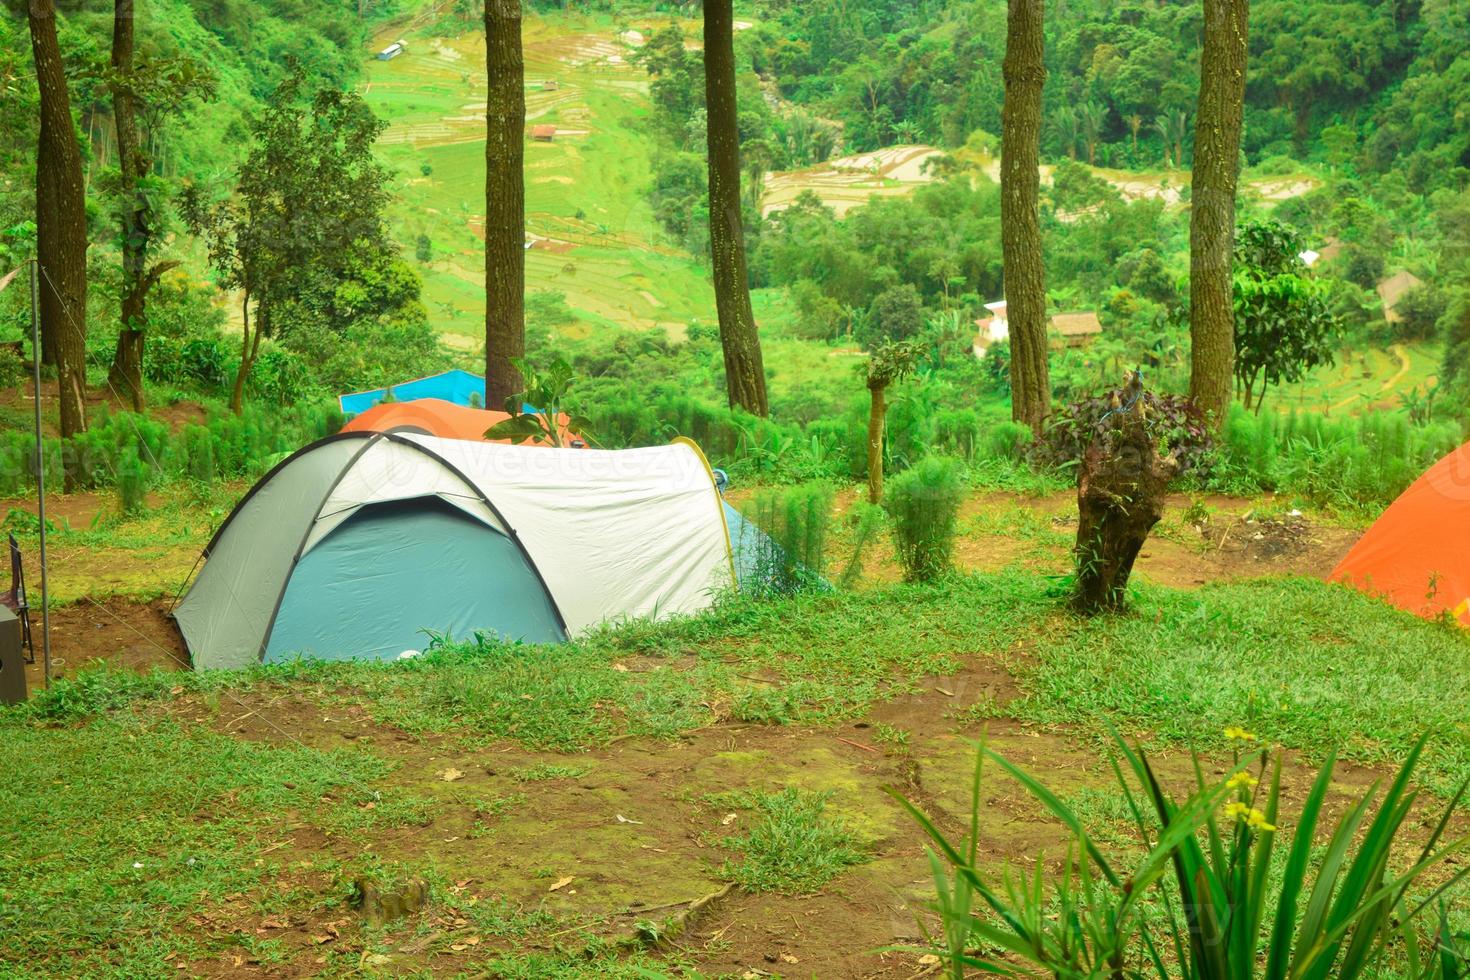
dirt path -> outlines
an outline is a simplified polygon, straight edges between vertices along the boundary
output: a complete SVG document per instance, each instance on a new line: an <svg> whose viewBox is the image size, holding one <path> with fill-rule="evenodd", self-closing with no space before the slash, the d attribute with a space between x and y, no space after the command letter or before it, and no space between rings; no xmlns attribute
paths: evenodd
<svg viewBox="0 0 1470 980"><path fill-rule="evenodd" d="M1400 366L1396 374L1384 381L1380 388L1380 392L1386 392L1396 388L1398 384L1409 372L1412 368L1412 361L1408 351L1403 345L1398 343L1391 345L1390 350L1396 357Z"/></svg>

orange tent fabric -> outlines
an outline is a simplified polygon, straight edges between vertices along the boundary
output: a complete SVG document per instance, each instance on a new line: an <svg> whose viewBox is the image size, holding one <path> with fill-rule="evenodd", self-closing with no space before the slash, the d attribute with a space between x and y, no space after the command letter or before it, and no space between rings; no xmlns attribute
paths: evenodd
<svg viewBox="0 0 1470 980"><path fill-rule="evenodd" d="M412 401L381 403L355 417L343 427L343 431L374 431L385 432L397 429L415 430L435 437L482 441L485 433L490 427L511 417L505 412L470 408L439 399L417 399ZM564 446L585 445L584 441L576 439L567 429L568 417L563 413L559 419L560 432ZM549 446L549 442L543 439L522 444ZM510 440L487 440L506 444Z"/></svg>
<svg viewBox="0 0 1470 980"><path fill-rule="evenodd" d="M1470 442L1437 462L1409 488L1384 513L1333 570L1330 579L1382 597L1405 610L1431 619L1447 612L1464 626L1470 626Z"/></svg>

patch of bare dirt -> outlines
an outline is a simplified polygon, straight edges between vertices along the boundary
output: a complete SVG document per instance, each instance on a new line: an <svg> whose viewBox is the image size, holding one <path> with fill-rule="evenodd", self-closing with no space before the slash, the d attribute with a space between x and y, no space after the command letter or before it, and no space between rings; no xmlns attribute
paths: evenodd
<svg viewBox="0 0 1470 980"><path fill-rule="evenodd" d="M111 598L99 600L85 600L51 611L52 677L73 677L81 670L101 664L143 673L156 669L167 671L188 669L189 661L182 639L166 612L170 604L167 600L139 603L123 599ZM41 618L38 598L32 616L36 663L26 667L28 688L34 693L44 686Z"/></svg>

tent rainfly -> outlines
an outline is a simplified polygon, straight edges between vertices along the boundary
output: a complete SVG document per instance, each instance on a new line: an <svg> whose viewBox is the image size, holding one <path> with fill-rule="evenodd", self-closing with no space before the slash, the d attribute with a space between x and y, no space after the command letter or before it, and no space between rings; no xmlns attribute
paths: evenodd
<svg viewBox="0 0 1470 980"><path fill-rule="evenodd" d="M342 431L406 431L447 438L481 440L491 427L510 418L507 412L471 408L434 398L420 398L412 401L380 403L355 417L344 425ZM570 448L585 448L586 442L568 429L569 417L563 412L559 418L560 437L563 445ZM549 440L537 438L521 444L550 446ZM489 440L510 445L511 440Z"/></svg>
<svg viewBox="0 0 1470 980"><path fill-rule="evenodd" d="M1431 618L1447 614L1462 625L1470 626L1470 520L1470 442L1438 461L1394 501L1335 568L1329 578L1381 597L1409 612Z"/></svg>
<svg viewBox="0 0 1470 980"><path fill-rule="evenodd" d="M429 631L461 637L478 628L529 642L559 642L608 621L697 612L735 584L734 558L720 497L704 455L687 439L662 447L614 451L533 448L395 432L343 432L308 446L278 465L244 497L205 549L205 564L174 615L197 669L237 668L304 655L324 659L391 659L426 646Z"/></svg>

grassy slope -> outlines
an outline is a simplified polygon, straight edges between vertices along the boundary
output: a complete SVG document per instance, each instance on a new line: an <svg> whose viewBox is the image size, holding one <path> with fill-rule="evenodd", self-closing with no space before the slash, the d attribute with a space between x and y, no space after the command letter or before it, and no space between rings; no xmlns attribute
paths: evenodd
<svg viewBox="0 0 1470 980"><path fill-rule="evenodd" d="M524 37L529 125L555 125L567 131L551 143L528 142L526 149L528 230L533 239L548 238L527 253L528 290L564 291L572 308L591 325L661 327L678 336L689 321L711 317L714 297L705 271L686 254L662 244L644 194L650 168L651 140L639 129L648 113L646 76L625 61L633 49L616 41L611 18L564 14L526 19ZM419 233L432 238L436 259L424 271L431 318L440 331L476 338L483 331L483 273L478 221L482 217L484 68L483 42L474 34L442 39L410 32L408 54L389 63L371 62L366 70L365 93L370 104L391 123L383 144L384 159L398 171L401 196L391 219L410 252ZM547 79L557 82L554 91L544 89Z"/></svg>

